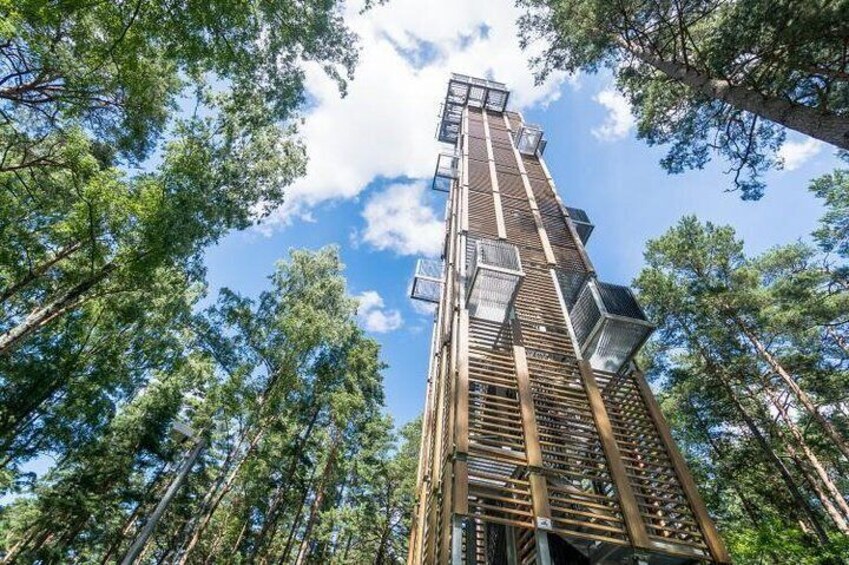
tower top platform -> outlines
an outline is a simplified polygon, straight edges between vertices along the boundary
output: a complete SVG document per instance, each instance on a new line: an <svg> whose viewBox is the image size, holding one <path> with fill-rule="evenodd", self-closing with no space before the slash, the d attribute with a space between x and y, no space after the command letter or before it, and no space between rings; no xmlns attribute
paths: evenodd
<svg viewBox="0 0 849 565"><path fill-rule="evenodd" d="M503 112L506 108L510 93L504 83L478 78L456 73L452 73L449 80L445 99L442 106L437 137L440 142L455 144L459 136L463 108L467 105L476 108L484 108L491 111Z"/></svg>

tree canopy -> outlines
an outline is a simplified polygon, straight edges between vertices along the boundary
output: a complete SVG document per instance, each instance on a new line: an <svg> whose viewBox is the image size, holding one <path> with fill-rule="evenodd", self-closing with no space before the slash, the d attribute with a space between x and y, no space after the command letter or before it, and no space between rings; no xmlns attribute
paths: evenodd
<svg viewBox="0 0 849 565"><path fill-rule="evenodd" d="M771 249L755 257L749 257L732 229L686 217L646 248L646 265L635 282L648 314L660 326L646 357L649 375L654 379L678 441L688 457L738 563L786 562L803 563L840 563L849 558L849 508L846 501L849 460L849 348L847 340L849 300L847 292L845 234L847 184L842 170L812 181L811 190L826 202L826 213L814 235L815 246L800 242Z"/></svg>
<svg viewBox="0 0 849 565"><path fill-rule="evenodd" d="M660 163L671 174L702 167L716 154L728 161L734 189L739 189L743 199L760 199L765 188L762 173L782 163L776 154L789 128L842 149L849 149L849 63L847 59L849 5L839 0L821 0L809 2L756 0L659 1L629 0L520 0L525 12L519 23L523 46L540 39L546 48L532 62L540 80L554 69L595 71L606 67L616 75L618 88L627 97L636 116L638 136L652 145L669 145L669 151Z"/></svg>

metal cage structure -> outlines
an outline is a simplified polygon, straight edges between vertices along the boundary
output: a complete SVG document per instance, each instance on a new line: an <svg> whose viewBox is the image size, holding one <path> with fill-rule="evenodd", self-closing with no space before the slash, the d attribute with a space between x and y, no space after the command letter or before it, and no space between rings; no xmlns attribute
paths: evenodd
<svg viewBox="0 0 849 565"><path fill-rule="evenodd" d="M432 185L432 189L439 192L449 192L454 181L459 178L459 162L460 156L456 151L440 153L438 157Z"/></svg>
<svg viewBox="0 0 849 565"><path fill-rule="evenodd" d="M522 154L532 156L543 152L545 146L543 138L543 132L540 126L533 124L523 124L517 131L514 139L517 150Z"/></svg>
<svg viewBox="0 0 849 565"><path fill-rule="evenodd" d="M490 111L503 112L506 108L510 93L506 86L502 83L455 73L452 73L450 78L446 95L440 114L440 122L437 134L437 139L442 142L455 144L459 136L462 113L466 106Z"/></svg>
<svg viewBox="0 0 849 565"><path fill-rule="evenodd" d="M417 262L414 277L411 289L411 298L417 300L434 303L439 303L442 294L443 278L443 270L442 261L421 258Z"/></svg>
<svg viewBox="0 0 849 565"><path fill-rule="evenodd" d="M648 321L630 289L627 287L600 282L590 276L585 281L577 294L569 313L575 334L583 355L594 369L617 373L628 363L654 330L654 326Z"/></svg>
<svg viewBox="0 0 849 565"><path fill-rule="evenodd" d="M576 229L578 235L581 240L582 244L586 245L595 227L591 222L587 213L582 209L571 207L567 207L567 211L572 222Z"/></svg>
<svg viewBox="0 0 849 565"><path fill-rule="evenodd" d="M504 84L451 74L437 137L453 145L452 160L436 167L447 180L443 262L418 263L411 296L438 303L434 317L408 565L625 565L725 564L729 557L648 385L630 358L652 330L628 288L598 282L584 245L592 227L585 213L564 207L542 155L542 128L524 123L521 115L506 108L509 92Z"/></svg>
<svg viewBox="0 0 849 565"><path fill-rule="evenodd" d="M518 289L524 277L518 247L502 241L485 239L474 240L468 259L470 270L470 279L467 286L467 307L471 317L502 323L508 316Z"/></svg>

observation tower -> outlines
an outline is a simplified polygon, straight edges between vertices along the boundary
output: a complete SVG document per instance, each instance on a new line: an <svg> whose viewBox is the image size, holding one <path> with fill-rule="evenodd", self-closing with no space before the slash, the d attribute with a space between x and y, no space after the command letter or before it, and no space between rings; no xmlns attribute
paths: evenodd
<svg viewBox="0 0 849 565"><path fill-rule="evenodd" d="M507 108L511 93L503 83L451 74L436 135L447 147L438 157L432 188L446 194L445 237L441 260L419 260L412 288L412 298L436 303L417 484L417 498L408 564L506 565L727 563L731 562L652 393L632 358L653 330L629 288L600 281L584 248L594 228L586 212L564 205L543 158L546 142L542 129Z"/></svg>

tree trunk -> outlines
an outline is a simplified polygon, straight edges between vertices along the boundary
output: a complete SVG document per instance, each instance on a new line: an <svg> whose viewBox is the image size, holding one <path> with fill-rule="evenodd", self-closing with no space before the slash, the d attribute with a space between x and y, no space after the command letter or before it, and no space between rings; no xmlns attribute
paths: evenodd
<svg viewBox="0 0 849 565"><path fill-rule="evenodd" d="M43 262L27 272L21 279L4 289L0 294L0 303L4 302L42 275L60 261L70 256L82 247L82 243L78 241L62 248Z"/></svg>
<svg viewBox="0 0 849 565"><path fill-rule="evenodd" d="M830 326L825 326L825 331L828 336L834 341L843 352L847 356L849 356L849 343L847 343L846 339L837 332Z"/></svg>
<svg viewBox="0 0 849 565"><path fill-rule="evenodd" d="M816 494L823 506L826 513L832 520L837 525L838 529L845 532L846 525L846 521L832 501L830 496L824 491L820 485L804 466L793 446L788 444L787 449L796 467L807 483Z"/></svg>
<svg viewBox="0 0 849 565"><path fill-rule="evenodd" d="M752 113L796 131L843 149L849 149L849 118L802 105L780 97L768 97L747 87L736 85L724 79L713 78L708 74L681 63L665 60L631 43L622 40L620 44L640 60L662 72L671 78L706 96L722 101L738 109Z"/></svg>
<svg viewBox="0 0 849 565"><path fill-rule="evenodd" d="M792 420L786 408L779 400L769 386L765 386L766 394L784 422L799 447L832 499L833 503L839 508L843 516L841 520L835 520L835 524L841 532L849 534L849 526L846 521L849 516L849 506L831 478L822 463L810 447L798 425ZM788 443L788 448L792 448L792 444Z"/></svg>
<svg viewBox="0 0 849 565"><path fill-rule="evenodd" d="M788 468L772 448L752 417L743 405L738 397L736 392L718 367L716 367L715 374L730 398L735 408L752 434L768 461L775 467L785 484L800 514L806 517L816 533L818 539L822 545L827 546L830 542L827 534L823 528L816 513L800 490ZM709 366L713 365L712 361L705 359Z"/></svg>
<svg viewBox="0 0 849 565"><path fill-rule="evenodd" d="M0 336L0 355L6 354L26 337L77 306L84 300L88 292L107 277L117 266L113 263L109 263L100 269L100 271L67 291L52 299L49 303L34 310L20 323Z"/></svg>
<svg viewBox="0 0 849 565"><path fill-rule="evenodd" d="M288 536L279 560L277 561L278 565L282 565L287 562L290 552L292 548L295 536L303 516L303 508L309 493L309 487L313 480L315 475L315 469L313 468L309 478L304 482L299 503L297 507L297 512L295 518L292 523Z"/></svg>
<svg viewBox="0 0 849 565"><path fill-rule="evenodd" d="M249 458L264 435L267 428L263 427L256 434L249 444L247 449L243 455L233 467L224 482L218 490L207 509L196 523L193 533L178 562L179 565L186 565L192 552L197 545L210 522L216 510L226 494L231 490L241 468L247 459Z"/></svg>
<svg viewBox="0 0 849 565"><path fill-rule="evenodd" d="M110 543L101 559L101 565L105 565L113 560L113 554L128 537L139 516L144 512L146 507L153 497L158 497L165 486L163 479L166 474L170 470L165 462L159 469L151 480L149 485L141 499L130 515L125 521L124 524L118 533Z"/></svg>
<svg viewBox="0 0 849 565"><path fill-rule="evenodd" d="M310 537L323 501L330 477L335 467L335 461L341 439L339 433L335 432L332 440L333 444L330 451L321 476L315 492L315 497L312 503L309 516L296 560L294 565L304 565L309 553Z"/></svg>
<svg viewBox="0 0 849 565"><path fill-rule="evenodd" d="M259 555L262 549L266 544L266 540L271 529L275 527L278 519L282 503L287 497L290 490L291 483L287 481L285 485L282 481L277 488L264 518L262 527L256 541L256 554ZM306 428L299 438L295 446L294 446L290 464L284 475L284 478L291 478L295 477L300 456L306 443L311 435L320 413L319 409L313 411L312 416ZM274 535L267 542L268 544L272 543Z"/></svg>
<svg viewBox="0 0 849 565"><path fill-rule="evenodd" d="M713 453L716 460L721 461L725 459L725 455L722 449L715 439L711 436L709 427L706 422L702 419L698 412L698 408L688 399L687 403L689 406L698 427L699 431L704 437ZM727 483L738 497L742 505L744 512L751 522L753 526L758 527L761 521L751 502L745 495L736 482L732 480Z"/></svg>
<svg viewBox="0 0 849 565"><path fill-rule="evenodd" d="M849 463L849 447L840 434L834 427L818 410L807 394L798 385L789 373L767 349L760 339L735 315L734 320L745 336L755 348L758 354L783 381L816 422L822 427L826 434Z"/></svg>

